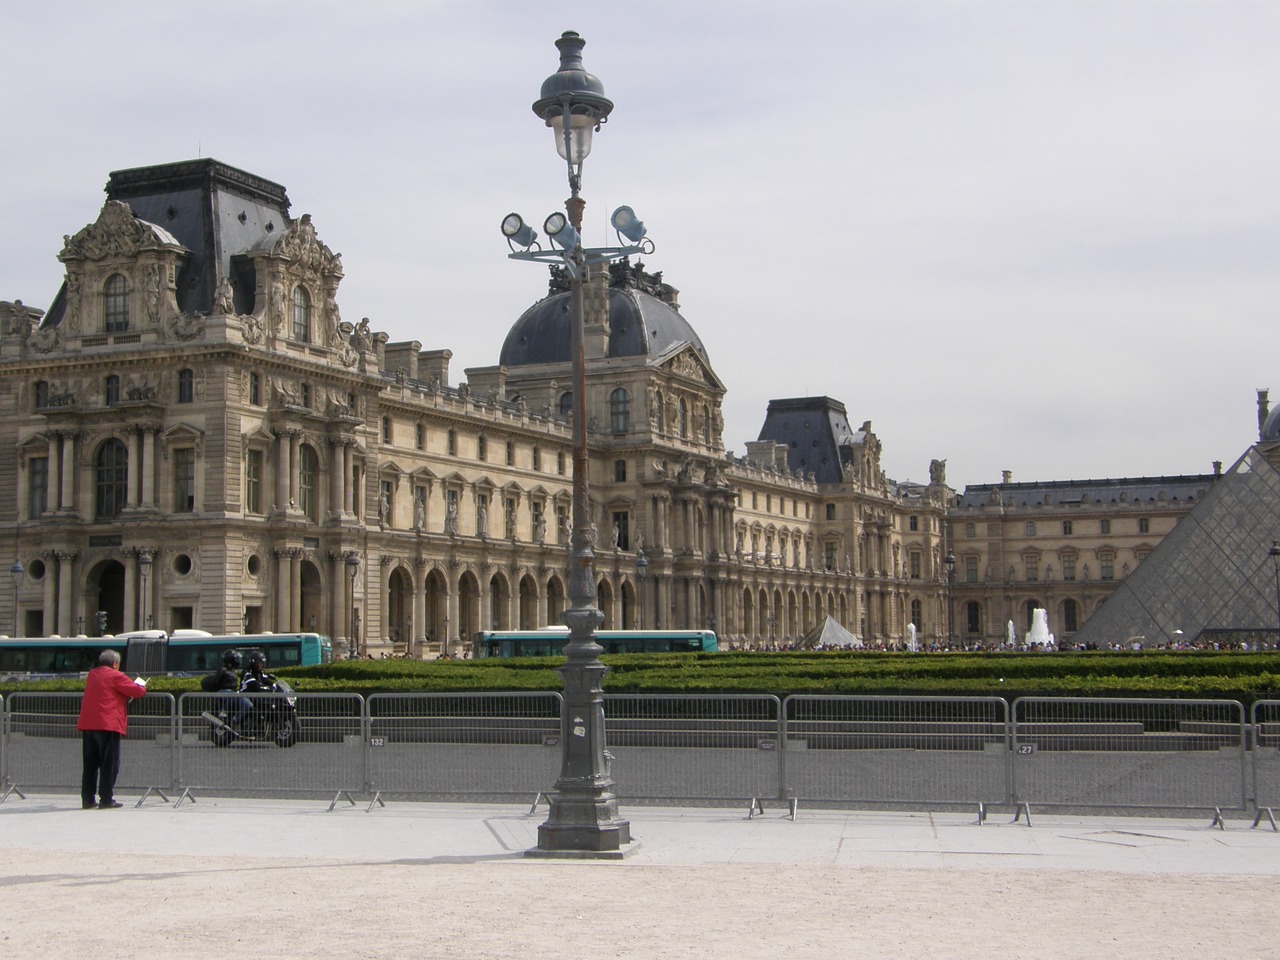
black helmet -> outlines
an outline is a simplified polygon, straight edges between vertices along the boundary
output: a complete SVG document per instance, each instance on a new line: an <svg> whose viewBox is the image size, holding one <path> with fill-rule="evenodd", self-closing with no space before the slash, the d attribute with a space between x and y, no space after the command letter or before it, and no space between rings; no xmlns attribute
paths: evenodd
<svg viewBox="0 0 1280 960"><path fill-rule="evenodd" d="M234 669L240 667L241 661L239 653L235 650L227 649L222 656L222 663L226 666Z"/></svg>
<svg viewBox="0 0 1280 960"><path fill-rule="evenodd" d="M250 667L260 670L264 669L266 665L266 659L264 653L259 650L254 650L249 653L248 657Z"/></svg>

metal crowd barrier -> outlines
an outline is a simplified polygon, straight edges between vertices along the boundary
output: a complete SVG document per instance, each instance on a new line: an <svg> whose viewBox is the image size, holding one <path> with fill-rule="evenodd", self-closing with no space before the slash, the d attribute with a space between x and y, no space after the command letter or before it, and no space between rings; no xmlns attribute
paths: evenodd
<svg viewBox="0 0 1280 960"><path fill-rule="evenodd" d="M367 700L368 738L367 788L379 797L457 798L530 798L549 788L558 776L561 697L559 693L372 694Z"/></svg>
<svg viewBox="0 0 1280 960"><path fill-rule="evenodd" d="M189 693L179 696L177 715L178 742L177 781L184 797L206 794L234 796L315 795L337 796L365 790L365 715L363 698L356 694L328 693L296 694L297 728L290 745L279 745L274 735L263 738L220 734L222 729L207 716L236 710L235 698L215 693ZM279 697L278 693L246 695L256 711L269 709L268 701Z"/></svg>
<svg viewBox="0 0 1280 960"><path fill-rule="evenodd" d="M1001 698L850 697L790 696L783 702L785 734L782 755L785 791L790 798L827 803L900 806L976 805L981 812L989 804L1007 801L1008 707Z"/></svg>
<svg viewBox="0 0 1280 960"><path fill-rule="evenodd" d="M1020 805L1044 804L1059 807L1185 810L1242 810L1247 806L1247 747L1243 705L1235 701L1020 698L1013 703L1012 754L1013 800Z"/></svg>
<svg viewBox="0 0 1280 960"><path fill-rule="evenodd" d="M778 749L782 737L780 701L775 696L743 695L703 696L607 695L604 699L608 749L618 797L625 800L665 800L677 797L687 801L736 801L756 803L781 796Z"/></svg>
<svg viewBox="0 0 1280 960"><path fill-rule="evenodd" d="M1236 701L1021 698L1009 706L1001 698L694 696L610 694L605 697L607 741L618 798L632 802L750 802L753 814L767 800L824 804L913 809L971 805L1011 805L1030 819L1031 807L1106 810L1216 811L1255 810L1275 827L1274 807L1280 806L1280 700L1257 701L1248 717ZM296 694L296 723L286 738L219 735L219 714L237 709L223 694L149 694L131 703L118 786L127 793L229 796L323 796L354 801L353 794L371 795L370 807L386 798L492 799L535 798L552 789L559 774L562 700L558 692L437 694ZM14 693L0 705L0 800L26 789L79 793L82 741L75 729L81 693Z"/></svg>
<svg viewBox="0 0 1280 960"><path fill-rule="evenodd" d="M76 729L82 695L78 693L14 693L8 695L3 778L7 788L80 791L82 763L82 737ZM174 698L168 693L148 693L128 705L128 735L121 740L121 770L117 783L117 790L142 792L143 798L154 792L165 793L175 785Z"/></svg>
<svg viewBox="0 0 1280 960"><path fill-rule="evenodd" d="M1257 812L1254 823L1255 828L1264 817L1269 820L1273 829L1277 829L1274 811L1280 804L1280 700L1256 701L1251 710L1253 791L1252 799Z"/></svg>

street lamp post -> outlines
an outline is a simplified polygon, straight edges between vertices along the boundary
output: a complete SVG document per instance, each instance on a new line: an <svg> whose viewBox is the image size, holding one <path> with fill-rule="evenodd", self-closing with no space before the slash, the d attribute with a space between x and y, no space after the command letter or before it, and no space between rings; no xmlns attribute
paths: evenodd
<svg viewBox="0 0 1280 960"><path fill-rule="evenodd" d="M637 605L638 611L636 629L644 629L645 616L644 593L644 584L649 562L643 551L637 549L635 564L637 577Z"/></svg>
<svg viewBox="0 0 1280 960"><path fill-rule="evenodd" d="M1280 627L1280 542L1273 540L1272 545L1268 552L1273 564L1275 575L1278 627ZM1280 631L1278 635L1276 648L1280 650Z"/></svg>
<svg viewBox="0 0 1280 960"><path fill-rule="evenodd" d="M139 555L138 560L141 582L140 621L140 628L149 629L148 616L148 591L149 577L153 561L150 552L143 551Z"/></svg>
<svg viewBox="0 0 1280 960"><path fill-rule="evenodd" d="M16 559L11 567L11 574L14 591L14 621L13 636L18 638L20 620L19 616L18 597L19 592L25 572L25 569L20 560Z"/></svg>
<svg viewBox="0 0 1280 960"><path fill-rule="evenodd" d="M953 638L953 589L955 573L956 559L952 551L948 550L943 562L946 568L947 584L947 643L949 647Z"/></svg>
<svg viewBox="0 0 1280 960"><path fill-rule="evenodd" d="M347 650L348 659L356 658L357 653L355 635L356 616L355 597L355 583L359 566L359 558L355 552L351 551L346 554L344 562L347 568L350 589L349 596L349 608Z"/></svg>
<svg viewBox="0 0 1280 960"><path fill-rule="evenodd" d="M653 249L644 239L645 229L630 207L619 207L610 219L620 239L625 235L633 245L610 248L584 248L580 240L585 202L580 196L582 165L591 148L592 136L613 110L599 79L584 69L581 56L585 41L570 30L555 42L560 54L560 68L544 81L533 112L554 131L557 151L566 164L571 195L565 202L565 214L552 213L543 226L557 250L534 250L537 234L515 213L503 219L502 227L515 259L551 263L563 268L569 281L571 326L573 447L572 482L573 495L569 582L569 606L562 618L570 633L564 649L567 662L558 670L565 688L561 728L561 774L550 797L549 819L539 827L537 848L530 854L617 857L631 842L629 823L619 817L606 752L602 681L606 669L598 657L602 651L594 634L605 618L596 605L588 475L584 316L584 290L592 267Z"/></svg>

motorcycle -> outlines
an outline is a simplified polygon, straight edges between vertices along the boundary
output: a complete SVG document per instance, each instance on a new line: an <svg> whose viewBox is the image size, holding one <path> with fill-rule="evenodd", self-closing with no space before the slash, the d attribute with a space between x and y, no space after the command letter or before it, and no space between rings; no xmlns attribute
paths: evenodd
<svg viewBox="0 0 1280 960"><path fill-rule="evenodd" d="M297 742L299 727L295 693L285 680L275 680L270 692L244 693L234 695L237 701L243 697L252 703L253 709L237 713L237 709L216 714L206 710L200 715L210 723L210 739L216 747L225 747L236 741L255 742L274 742L280 747L291 747Z"/></svg>

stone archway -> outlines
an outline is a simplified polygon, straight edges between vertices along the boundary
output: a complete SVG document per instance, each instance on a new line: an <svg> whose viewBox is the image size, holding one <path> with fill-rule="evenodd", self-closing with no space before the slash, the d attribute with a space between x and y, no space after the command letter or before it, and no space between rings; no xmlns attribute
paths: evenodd
<svg viewBox="0 0 1280 960"><path fill-rule="evenodd" d="M537 584L531 576L527 574L521 578L519 585L519 629L524 630L535 629L539 626L538 619L538 597Z"/></svg>
<svg viewBox="0 0 1280 960"><path fill-rule="evenodd" d="M388 579L385 606L383 611L384 637L393 644L404 644L406 652L411 649L413 634L413 587L412 578L408 570L398 565L390 574Z"/></svg>
<svg viewBox="0 0 1280 960"><path fill-rule="evenodd" d="M299 573L300 597L300 622L297 627L303 631L312 632L333 633L326 625L326 615L324 591L320 573L316 565L309 558L301 561Z"/></svg>
<svg viewBox="0 0 1280 960"><path fill-rule="evenodd" d="M547 612L546 625L558 625L562 623L561 618L566 606L566 597L564 584L558 576L553 576L547 581L546 592L546 606Z"/></svg>
<svg viewBox="0 0 1280 960"><path fill-rule="evenodd" d="M444 575L438 570L433 569L427 575L424 582L425 629L424 634L428 643L441 645L440 650L444 649L443 645L446 633L448 610L448 588Z"/></svg>
<svg viewBox="0 0 1280 960"><path fill-rule="evenodd" d="M77 615L77 622L59 626L65 635L73 635L78 632L84 632L93 637L103 633L117 634L129 629L141 629L141 625L126 624L125 595L126 572L124 566L117 560L104 560L92 568L87 577L84 595L85 607L82 614ZM103 611L106 615L105 630L99 630L98 611ZM83 619L83 631L79 630L81 615ZM134 619L137 614L130 612L130 621Z"/></svg>
<svg viewBox="0 0 1280 960"><path fill-rule="evenodd" d="M458 615L457 634L462 650L470 650L476 632L481 629L480 590L478 581L472 572L466 571L459 577L458 600Z"/></svg>

